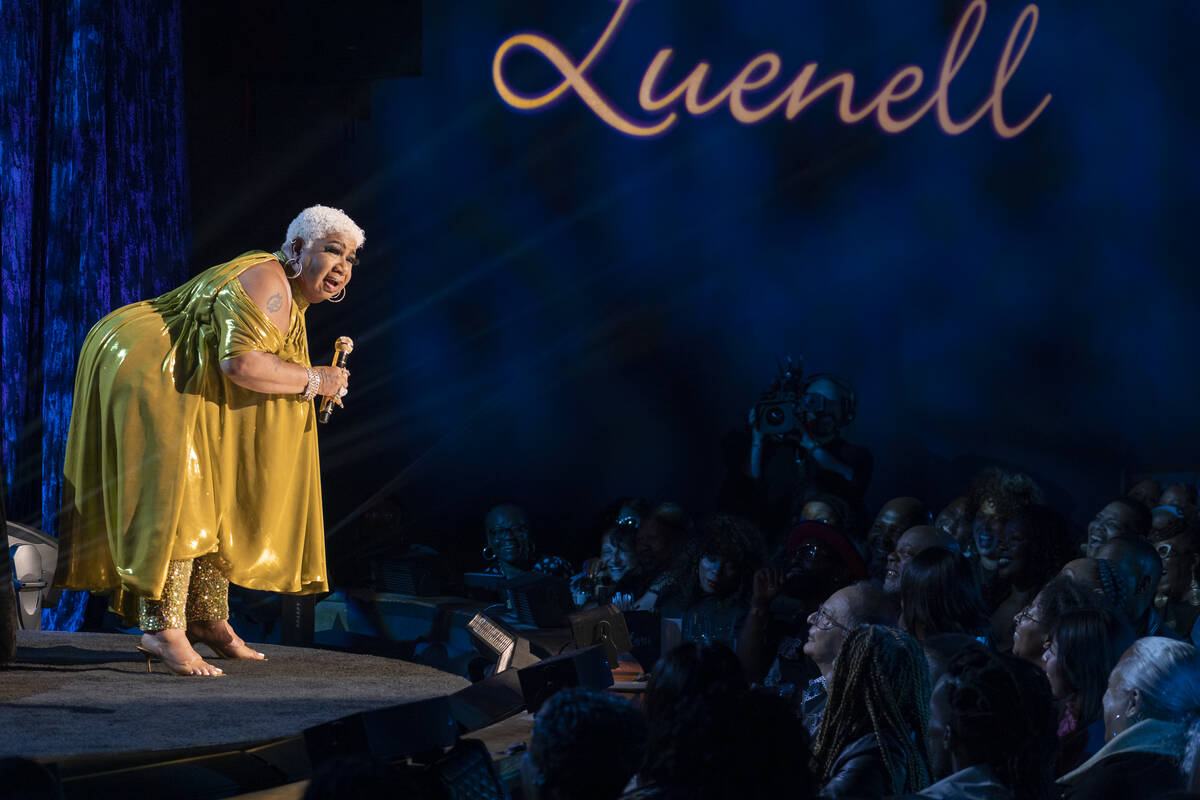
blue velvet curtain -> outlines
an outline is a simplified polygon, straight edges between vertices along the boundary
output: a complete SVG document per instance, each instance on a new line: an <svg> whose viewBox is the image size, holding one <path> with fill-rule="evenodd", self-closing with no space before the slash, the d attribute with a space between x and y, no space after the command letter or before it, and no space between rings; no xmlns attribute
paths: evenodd
<svg viewBox="0 0 1200 800"><path fill-rule="evenodd" d="M0 457L9 518L30 523L54 534L61 497L63 455L70 416L76 360L84 335L99 318L117 306L156 295L187 279L190 247L187 166L184 132L180 0L0 0L0 286L0 403L3 407ZM87 594L70 592L43 616L47 628L73 630L80 626Z"/></svg>

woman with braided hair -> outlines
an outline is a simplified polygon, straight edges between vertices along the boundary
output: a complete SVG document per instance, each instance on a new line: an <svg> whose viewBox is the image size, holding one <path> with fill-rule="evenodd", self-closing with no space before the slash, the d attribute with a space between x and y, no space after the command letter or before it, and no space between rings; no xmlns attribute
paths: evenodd
<svg viewBox="0 0 1200 800"><path fill-rule="evenodd" d="M928 740L933 774L939 780L917 795L926 798L955 798L959 800L1048 800L1052 797L1053 770L1058 750L1054 699L1045 675L1036 666L1012 656L997 653L973 641L952 656L932 693Z"/></svg>
<svg viewBox="0 0 1200 800"><path fill-rule="evenodd" d="M874 797L919 791L929 784L930 771L925 735L928 726L930 690L928 668L921 646L915 639L902 631L877 625L860 626L847 636L834 667L829 700L813 748L814 771L823 783L820 798Z"/></svg>

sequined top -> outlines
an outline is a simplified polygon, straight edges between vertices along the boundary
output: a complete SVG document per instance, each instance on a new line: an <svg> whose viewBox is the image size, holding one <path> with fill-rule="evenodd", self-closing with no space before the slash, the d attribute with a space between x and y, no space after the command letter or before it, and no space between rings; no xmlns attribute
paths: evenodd
<svg viewBox="0 0 1200 800"><path fill-rule="evenodd" d="M115 592L112 607L129 613L138 595L159 598L170 561L216 553L231 582L251 588L291 593L317 592L327 589L314 405L295 394L262 394L235 385L220 371L220 361L253 351L263 351L309 367L303 297L293 297L288 331L283 334L249 298L237 277L250 266L282 255L253 251L207 270L163 296L119 308L98 322L85 339L79 358L64 470L64 511L60 526L60 556L56 584L68 588Z"/></svg>

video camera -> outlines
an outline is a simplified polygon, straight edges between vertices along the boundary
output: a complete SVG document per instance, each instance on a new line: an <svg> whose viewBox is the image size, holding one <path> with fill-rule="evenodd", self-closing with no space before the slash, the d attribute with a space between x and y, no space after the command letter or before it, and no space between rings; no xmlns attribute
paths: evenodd
<svg viewBox="0 0 1200 800"><path fill-rule="evenodd" d="M761 433L779 436L804 430L817 437L829 432L815 430L832 425L836 428L853 420L855 398L852 390L843 383L827 375L815 375L805 380L803 373L803 359L796 365L789 356L785 365L779 365L780 373L768 389L764 391L755 407L755 425ZM843 394L843 408L820 393L808 392L808 387L817 377L826 378L837 385Z"/></svg>

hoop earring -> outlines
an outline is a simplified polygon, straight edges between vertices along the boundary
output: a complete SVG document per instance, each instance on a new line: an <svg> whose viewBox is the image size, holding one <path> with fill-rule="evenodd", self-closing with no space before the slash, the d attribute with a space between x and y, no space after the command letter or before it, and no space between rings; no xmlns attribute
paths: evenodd
<svg viewBox="0 0 1200 800"><path fill-rule="evenodd" d="M334 303L338 303L342 302L345 298L346 294L346 290L344 285L341 290L333 296L329 298L329 302Z"/></svg>
<svg viewBox="0 0 1200 800"><path fill-rule="evenodd" d="M490 562L496 559L496 554L493 549L489 546L485 546L482 550L482 556L485 561Z"/></svg>
<svg viewBox="0 0 1200 800"><path fill-rule="evenodd" d="M302 272L302 267L299 263L298 258L294 257L287 260L284 265L285 270L289 270L294 266L295 272L286 275L290 279L294 279L299 277Z"/></svg>

